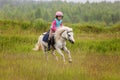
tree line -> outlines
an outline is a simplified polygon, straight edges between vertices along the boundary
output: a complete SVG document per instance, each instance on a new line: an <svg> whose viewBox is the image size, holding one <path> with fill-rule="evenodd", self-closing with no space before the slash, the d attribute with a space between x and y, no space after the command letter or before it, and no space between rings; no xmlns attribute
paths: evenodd
<svg viewBox="0 0 120 80"><path fill-rule="evenodd" d="M85 2L87 3L79 3L69 2L69 3L65 1L64 2L60 1L42 1L24 0L1 0L0 3L0 19L3 20L9 20L26 21L32 21L38 19L44 19L42 20L50 22L54 19L55 15L55 12L59 10L63 12L64 14L64 22L69 23L73 23L90 22L102 22L106 24L107 25L115 24L120 22L120 1L117 1L113 3L109 2L107 2L93 3Z"/></svg>

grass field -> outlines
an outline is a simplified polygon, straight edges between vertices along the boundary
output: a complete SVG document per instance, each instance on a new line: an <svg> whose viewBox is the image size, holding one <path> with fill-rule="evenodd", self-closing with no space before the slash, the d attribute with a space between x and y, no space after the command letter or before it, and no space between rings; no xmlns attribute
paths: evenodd
<svg viewBox="0 0 120 80"><path fill-rule="evenodd" d="M111 30L107 32L102 30L98 33L94 32L92 31L97 31L95 29L90 32L81 32L83 29L80 27L81 30L77 29L74 28L75 38L76 41L74 45L73 45L68 42L67 41L67 45L68 49L70 49L73 60L73 63L68 63L67 55L65 54L67 62L67 64L63 64L61 56L58 53L57 55L59 59L58 63L49 52L48 54L49 58L49 61L47 62L44 55L42 51L38 51L36 52L32 51L32 49L37 41L38 36L45 31L40 32L33 30L35 29L29 28L26 29L20 28L19 24L12 26L9 24L4 24L0 23L0 80L120 80L120 31L118 30L115 32Z"/></svg>

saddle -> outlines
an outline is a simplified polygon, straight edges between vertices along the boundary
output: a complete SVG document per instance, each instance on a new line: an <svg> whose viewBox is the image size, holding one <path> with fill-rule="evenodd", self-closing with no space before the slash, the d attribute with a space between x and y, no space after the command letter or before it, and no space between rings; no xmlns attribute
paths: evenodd
<svg viewBox="0 0 120 80"><path fill-rule="evenodd" d="M49 31L45 33L43 39L44 42L48 43L49 33L51 31ZM50 40L51 42L51 44L54 48L55 41L54 36L52 36Z"/></svg>

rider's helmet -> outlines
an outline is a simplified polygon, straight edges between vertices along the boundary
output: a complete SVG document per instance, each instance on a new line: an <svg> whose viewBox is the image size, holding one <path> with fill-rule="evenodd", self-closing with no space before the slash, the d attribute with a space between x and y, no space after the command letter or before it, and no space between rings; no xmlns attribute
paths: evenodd
<svg viewBox="0 0 120 80"><path fill-rule="evenodd" d="M61 11L57 11L56 14L56 18L59 16L63 17L63 13Z"/></svg>

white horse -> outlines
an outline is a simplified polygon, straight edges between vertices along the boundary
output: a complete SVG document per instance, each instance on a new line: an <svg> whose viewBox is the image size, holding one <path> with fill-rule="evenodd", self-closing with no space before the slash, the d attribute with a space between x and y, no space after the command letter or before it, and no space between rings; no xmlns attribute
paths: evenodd
<svg viewBox="0 0 120 80"><path fill-rule="evenodd" d="M54 34L55 43L54 46L55 47L54 49L51 45L52 50L51 48L53 56L55 56L56 60L58 60L57 56L55 55L55 51L56 49L58 53L62 56L63 60L63 62L65 62L65 58L64 55L61 50L65 51L68 55L69 59L69 62L72 62L72 58L69 50L67 49L66 44L66 40L67 40L72 43L76 42L75 41L73 35L73 29L65 26L62 27L57 29L55 33ZM36 47L32 49L36 51L40 49L40 47L41 47L45 54L48 61L47 55L46 51L47 53L48 43L43 41L43 38L45 34L44 32L43 34L39 36L38 41L35 46Z"/></svg>

